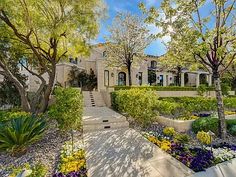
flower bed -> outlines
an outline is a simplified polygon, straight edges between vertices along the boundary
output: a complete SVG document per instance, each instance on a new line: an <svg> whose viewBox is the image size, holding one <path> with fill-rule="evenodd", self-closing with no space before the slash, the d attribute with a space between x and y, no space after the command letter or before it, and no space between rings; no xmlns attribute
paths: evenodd
<svg viewBox="0 0 236 177"><path fill-rule="evenodd" d="M196 172L203 171L208 168L222 162L227 161L236 157L236 145L224 144L213 145L213 148L208 145L196 145L194 146L190 141L189 143L188 135L186 134L181 134L173 132L173 130L171 134L167 135L166 132L170 132L172 131L167 131L164 129L165 136L163 133L151 132L144 132L143 135L150 141L155 144L162 149L194 171ZM166 129L171 130L171 127Z"/></svg>
<svg viewBox="0 0 236 177"><path fill-rule="evenodd" d="M70 142L68 142L64 145L63 145L60 156L60 160L58 165L58 169L56 173L52 176L55 177L87 177L87 171L86 166L85 153L82 146L81 145L82 143L80 142L73 144Z"/></svg>

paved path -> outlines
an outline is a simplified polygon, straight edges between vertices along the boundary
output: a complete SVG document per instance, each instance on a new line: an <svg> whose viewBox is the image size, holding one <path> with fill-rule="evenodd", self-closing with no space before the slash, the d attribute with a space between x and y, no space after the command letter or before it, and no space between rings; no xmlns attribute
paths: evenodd
<svg viewBox="0 0 236 177"><path fill-rule="evenodd" d="M178 161L166 153L162 151L155 145L151 143L143 137L135 130L126 128L126 129L111 130L107 130L91 132L84 134L84 138L86 155L88 172L89 177L183 177L191 175L193 172L188 168ZM86 107L86 116L89 116L89 111ZM96 115L91 109L91 116L96 116ZM97 115L101 116L102 108L101 106L101 111L97 110L97 111L101 112ZM108 111L112 114L118 115L113 111Z"/></svg>

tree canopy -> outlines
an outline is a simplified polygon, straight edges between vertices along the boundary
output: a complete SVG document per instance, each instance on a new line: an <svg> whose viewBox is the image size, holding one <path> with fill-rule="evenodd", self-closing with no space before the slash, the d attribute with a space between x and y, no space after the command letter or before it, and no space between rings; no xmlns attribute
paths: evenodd
<svg viewBox="0 0 236 177"><path fill-rule="evenodd" d="M1 56L0 61L0 66L3 70L0 73L6 77L14 83L21 94L22 107L26 110L36 112L35 107L40 107L40 111L44 111L47 107L48 101L55 81L56 65L59 61L67 59L68 57L87 55L89 52L89 41L95 38L99 30L99 21L104 10L104 5L102 0L79 0L54 0L50 1L46 0L21 0L17 1L9 0L2 0L0 3L0 37L1 41L8 39L8 41L5 46L7 49L5 56ZM19 56L14 59L20 62L25 69L32 75L36 76L40 80L41 84L30 104L26 96L28 94L8 67L9 60L13 60L12 53L14 50L23 52L24 60ZM41 76L46 73L48 76L48 80Z"/></svg>
<svg viewBox="0 0 236 177"><path fill-rule="evenodd" d="M218 107L218 113L220 120L221 134L222 138L226 138L226 131L224 111L220 81L220 76L235 62L236 58L236 0L211 0L210 2L206 0L163 0L159 8L152 7L148 10L142 2L139 7L147 14L146 22L153 23L163 30L156 37L170 36L171 40L167 44L169 54L172 54L173 58L179 58L179 63L181 64L187 62L185 61L191 59L191 63L197 63L202 65L213 74Z"/></svg>
<svg viewBox="0 0 236 177"><path fill-rule="evenodd" d="M129 84L132 85L131 72L131 67L132 63L137 63L142 60L144 56L144 52L145 48L149 45L152 40L152 35L150 34L146 24L145 24L143 19L135 15L131 15L130 13L119 13L115 18L112 25L109 29L110 35L106 37L107 65L113 67L121 67L123 66L127 68L129 77Z"/></svg>

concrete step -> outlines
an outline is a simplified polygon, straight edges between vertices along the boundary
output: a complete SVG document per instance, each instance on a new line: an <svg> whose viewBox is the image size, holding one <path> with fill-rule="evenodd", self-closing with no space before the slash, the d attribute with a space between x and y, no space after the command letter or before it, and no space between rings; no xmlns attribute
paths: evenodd
<svg viewBox="0 0 236 177"><path fill-rule="evenodd" d="M84 102L84 106L87 107L94 107L92 106L101 107L106 106L102 96L100 92L96 91L83 91L82 94L83 92Z"/></svg>
<svg viewBox="0 0 236 177"><path fill-rule="evenodd" d="M125 129L129 128L129 123L126 121L122 121L124 122L109 123L103 122L105 123L95 124L83 125L83 132L86 133L96 131L101 131L115 129Z"/></svg>
<svg viewBox="0 0 236 177"><path fill-rule="evenodd" d="M118 118L109 118L105 116L100 118L95 118L91 119L83 120L83 125L92 125L96 124L111 123L119 123L124 122L126 121L126 117L122 116Z"/></svg>

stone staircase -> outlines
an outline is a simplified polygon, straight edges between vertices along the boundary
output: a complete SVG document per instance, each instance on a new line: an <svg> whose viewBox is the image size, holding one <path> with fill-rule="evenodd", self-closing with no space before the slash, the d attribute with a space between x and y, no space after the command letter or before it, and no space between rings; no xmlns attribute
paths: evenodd
<svg viewBox="0 0 236 177"><path fill-rule="evenodd" d="M87 107L103 107L107 105L105 103L100 92L96 91L84 91L82 92L84 99L84 106Z"/></svg>
<svg viewBox="0 0 236 177"><path fill-rule="evenodd" d="M106 130L115 129L125 129L129 128L129 124L125 117L122 115L114 111L107 107L86 107L84 108L83 123L83 132L86 133L90 132Z"/></svg>

